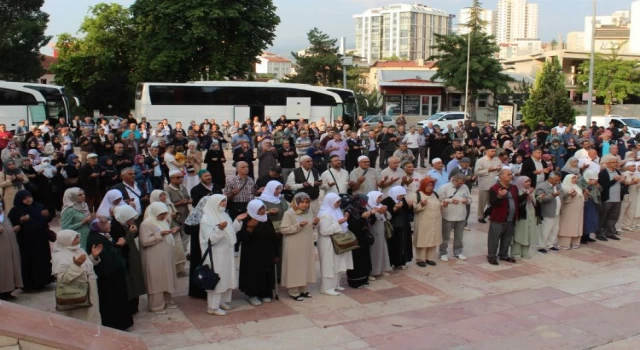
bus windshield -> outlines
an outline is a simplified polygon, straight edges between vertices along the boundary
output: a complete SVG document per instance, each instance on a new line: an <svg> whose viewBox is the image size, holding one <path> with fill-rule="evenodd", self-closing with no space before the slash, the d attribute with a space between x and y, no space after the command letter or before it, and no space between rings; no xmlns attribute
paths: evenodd
<svg viewBox="0 0 640 350"><path fill-rule="evenodd" d="M59 89L53 87L49 87L36 85L26 85L25 87L35 90L41 93L46 100L47 118L52 119L56 119L59 117L65 117L68 121L70 112L67 108L69 105L68 97L63 94Z"/></svg>

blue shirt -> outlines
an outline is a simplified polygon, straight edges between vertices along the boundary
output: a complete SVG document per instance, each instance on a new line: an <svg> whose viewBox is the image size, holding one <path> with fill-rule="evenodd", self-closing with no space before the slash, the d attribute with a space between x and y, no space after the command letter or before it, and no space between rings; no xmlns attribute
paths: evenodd
<svg viewBox="0 0 640 350"><path fill-rule="evenodd" d="M443 169L440 173L434 169L432 169L427 172L427 176L437 180L434 186L434 191L437 191L440 187L449 182L449 175L447 171Z"/></svg>
<svg viewBox="0 0 640 350"><path fill-rule="evenodd" d="M455 158L454 158L447 164L446 169L447 173L451 173L453 169L457 168L459 164L459 161Z"/></svg>

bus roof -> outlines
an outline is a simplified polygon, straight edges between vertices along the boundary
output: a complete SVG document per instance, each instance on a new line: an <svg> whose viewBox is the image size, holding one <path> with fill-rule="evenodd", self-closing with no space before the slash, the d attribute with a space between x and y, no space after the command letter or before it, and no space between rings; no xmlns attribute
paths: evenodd
<svg viewBox="0 0 640 350"><path fill-rule="evenodd" d="M47 84L34 83L26 82L15 82L1 81L0 79L0 86L12 88L13 87L35 86L48 88L61 89L64 87L62 86Z"/></svg>
<svg viewBox="0 0 640 350"><path fill-rule="evenodd" d="M27 93L33 95L37 102L42 102L46 103L46 99L44 97L41 92L38 91L24 86L25 83L20 83L8 82L0 81L0 88L4 88Z"/></svg>

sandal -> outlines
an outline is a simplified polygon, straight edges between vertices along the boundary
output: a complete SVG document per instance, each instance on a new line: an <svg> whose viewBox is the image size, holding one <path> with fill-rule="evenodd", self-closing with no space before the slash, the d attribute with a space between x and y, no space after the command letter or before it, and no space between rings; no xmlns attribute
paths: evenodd
<svg viewBox="0 0 640 350"><path fill-rule="evenodd" d="M289 295L290 297L291 298L297 301L302 301L305 299L301 296L303 295L299 295L295 296Z"/></svg>
<svg viewBox="0 0 640 350"><path fill-rule="evenodd" d="M309 292L304 292L306 293L302 293L299 295L305 298L312 298L312 297Z"/></svg>

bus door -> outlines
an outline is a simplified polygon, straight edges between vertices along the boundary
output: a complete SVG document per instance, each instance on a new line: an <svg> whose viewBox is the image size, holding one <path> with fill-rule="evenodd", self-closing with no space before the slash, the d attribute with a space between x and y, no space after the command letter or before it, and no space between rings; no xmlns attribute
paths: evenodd
<svg viewBox="0 0 640 350"><path fill-rule="evenodd" d="M232 123L232 124L236 121L237 121L241 124L243 124L247 119L251 119L252 114L251 113L251 108L247 106L234 106L234 117Z"/></svg>

